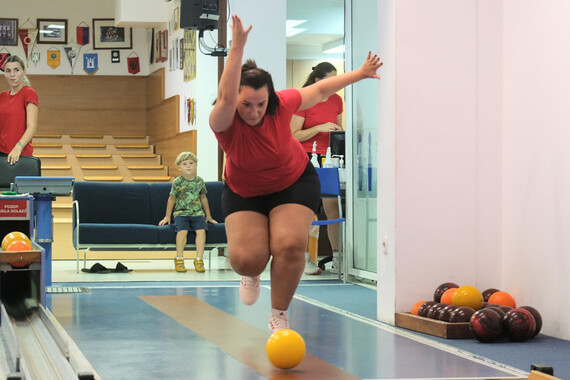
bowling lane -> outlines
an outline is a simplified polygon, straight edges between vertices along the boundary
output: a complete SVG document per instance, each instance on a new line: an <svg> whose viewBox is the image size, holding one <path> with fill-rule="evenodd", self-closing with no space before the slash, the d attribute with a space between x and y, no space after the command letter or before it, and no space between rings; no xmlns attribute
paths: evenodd
<svg viewBox="0 0 570 380"><path fill-rule="evenodd" d="M267 329L270 291L267 285L262 286L260 298L254 306L244 306L239 299L239 287L224 286L185 288L160 288L92 289L92 293L61 295L51 298L53 312L103 378L126 378L147 377L149 372L163 378L183 378L189 373L197 378L236 379L280 378L286 375L298 379L339 378L393 379L483 378L522 378L521 373L415 340L372 320L345 313L302 297L295 299L290 309L291 327L300 333L306 341L308 356L294 371L285 373L272 367L265 355L265 342L270 335ZM120 370L125 377L116 374Z"/></svg>

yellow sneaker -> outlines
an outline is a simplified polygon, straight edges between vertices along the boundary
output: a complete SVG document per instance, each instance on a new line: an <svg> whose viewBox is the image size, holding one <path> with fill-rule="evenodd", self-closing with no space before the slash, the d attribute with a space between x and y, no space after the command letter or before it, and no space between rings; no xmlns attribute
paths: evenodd
<svg viewBox="0 0 570 380"><path fill-rule="evenodd" d="M184 260L182 259L174 259L175 267L176 272L185 272L187 271L184 265Z"/></svg>
<svg viewBox="0 0 570 380"><path fill-rule="evenodd" d="M195 259L194 261L194 265L196 272L200 272L199 273L205 272L204 263L202 259Z"/></svg>

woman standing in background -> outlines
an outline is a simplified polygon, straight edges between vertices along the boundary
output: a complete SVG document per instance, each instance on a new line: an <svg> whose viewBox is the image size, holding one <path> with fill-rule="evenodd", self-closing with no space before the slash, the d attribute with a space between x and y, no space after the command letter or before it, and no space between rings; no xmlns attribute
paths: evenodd
<svg viewBox="0 0 570 380"><path fill-rule="evenodd" d="M316 152L318 156L318 162L321 163L329 145L329 135L331 131L342 131L343 100L338 94L334 93L326 100L310 108L296 112L292 117L291 126L293 137L300 141L306 152L311 156L315 142L316 144ZM324 79L336 76L337 72L335 66L328 62L322 62L314 66L303 87L307 87ZM333 252L332 273L338 273L339 267L339 224L329 224L327 228L328 237ZM328 198L323 196L322 200L324 211L328 219L335 219L339 217L338 203L336 197ZM316 275L322 272L316 264L316 257L311 258L309 253L306 253L305 273Z"/></svg>
<svg viewBox="0 0 570 380"><path fill-rule="evenodd" d="M19 161L21 155L33 156L33 147L31 142L37 128L38 112L38 97L36 91L30 87L30 82L26 76L25 63L19 56L10 56L6 62L4 75L10 87L9 90L0 93L0 152L7 155L7 160L10 164L14 164Z"/></svg>

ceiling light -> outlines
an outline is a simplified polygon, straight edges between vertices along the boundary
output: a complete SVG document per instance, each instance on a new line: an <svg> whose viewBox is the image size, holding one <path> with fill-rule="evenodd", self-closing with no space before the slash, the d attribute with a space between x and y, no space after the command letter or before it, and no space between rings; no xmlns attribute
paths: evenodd
<svg viewBox="0 0 570 380"><path fill-rule="evenodd" d="M306 28L295 28L298 26L308 21L306 20L286 20L286 37L290 37L301 33L307 30Z"/></svg>

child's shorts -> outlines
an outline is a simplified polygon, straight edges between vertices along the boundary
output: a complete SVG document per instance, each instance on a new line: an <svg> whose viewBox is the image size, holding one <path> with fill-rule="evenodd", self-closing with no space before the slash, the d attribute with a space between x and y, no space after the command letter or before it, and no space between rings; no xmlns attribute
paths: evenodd
<svg viewBox="0 0 570 380"><path fill-rule="evenodd" d="M176 228L176 233L182 230L193 231L203 229L207 231L208 227L204 216L176 216L174 219L174 224Z"/></svg>

